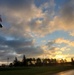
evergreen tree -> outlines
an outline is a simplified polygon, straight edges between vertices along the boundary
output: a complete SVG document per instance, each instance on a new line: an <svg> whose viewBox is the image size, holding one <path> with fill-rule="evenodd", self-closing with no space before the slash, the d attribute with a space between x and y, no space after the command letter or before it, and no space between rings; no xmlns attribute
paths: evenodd
<svg viewBox="0 0 74 75"><path fill-rule="evenodd" d="M13 63L15 67L18 66L19 66L19 62L16 56L15 59L13 62Z"/></svg>
<svg viewBox="0 0 74 75"><path fill-rule="evenodd" d="M22 64L23 66L27 66L27 61L25 55L23 57Z"/></svg>

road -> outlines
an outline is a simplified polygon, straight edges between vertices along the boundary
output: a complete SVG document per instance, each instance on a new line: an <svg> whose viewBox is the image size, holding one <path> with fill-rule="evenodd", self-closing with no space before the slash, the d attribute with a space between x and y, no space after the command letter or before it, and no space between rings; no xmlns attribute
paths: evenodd
<svg viewBox="0 0 74 75"><path fill-rule="evenodd" d="M70 71L61 72L54 75L74 75L74 70L70 70Z"/></svg>

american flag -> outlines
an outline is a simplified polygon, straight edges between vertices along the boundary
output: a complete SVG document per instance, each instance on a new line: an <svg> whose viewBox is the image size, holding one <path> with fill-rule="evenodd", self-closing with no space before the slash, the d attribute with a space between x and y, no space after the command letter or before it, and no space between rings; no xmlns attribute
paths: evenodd
<svg viewBox="0 0 74 75"><path fill-rule="evenodd" d="M1 15L0 16L0 22L2 22ZM3 27L1 23L0 24L0 28L2 28Z"/></svg>
<svg viewBox="0 0 74 75"><path fill-rule="evenodd" d="M1 15L0 16L0 22L2 22Z"/></svg>

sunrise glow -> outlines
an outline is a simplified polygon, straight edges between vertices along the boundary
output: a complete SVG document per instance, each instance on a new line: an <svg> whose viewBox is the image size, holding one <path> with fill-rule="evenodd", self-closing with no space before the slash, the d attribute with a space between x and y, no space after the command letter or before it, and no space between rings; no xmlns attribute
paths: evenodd
<svg viewBox="0 0 74 75"><path fill-rule="evenodd" d="M55 58L58 59L64 59L66 58L62 55L56 55Z"/></svg>

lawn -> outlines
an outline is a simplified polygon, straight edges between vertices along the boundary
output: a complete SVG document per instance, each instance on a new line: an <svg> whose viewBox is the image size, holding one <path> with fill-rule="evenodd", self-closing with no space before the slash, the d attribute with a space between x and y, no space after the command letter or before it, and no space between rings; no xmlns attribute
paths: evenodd
<svg viewBox="0 0 74 75"><path fill-rule="evenodd" d="M74 69L74 66L48 66L44 67L24 67L10 68L0 68L0 75L49 75L59 72L67 70Z"/></svg>

